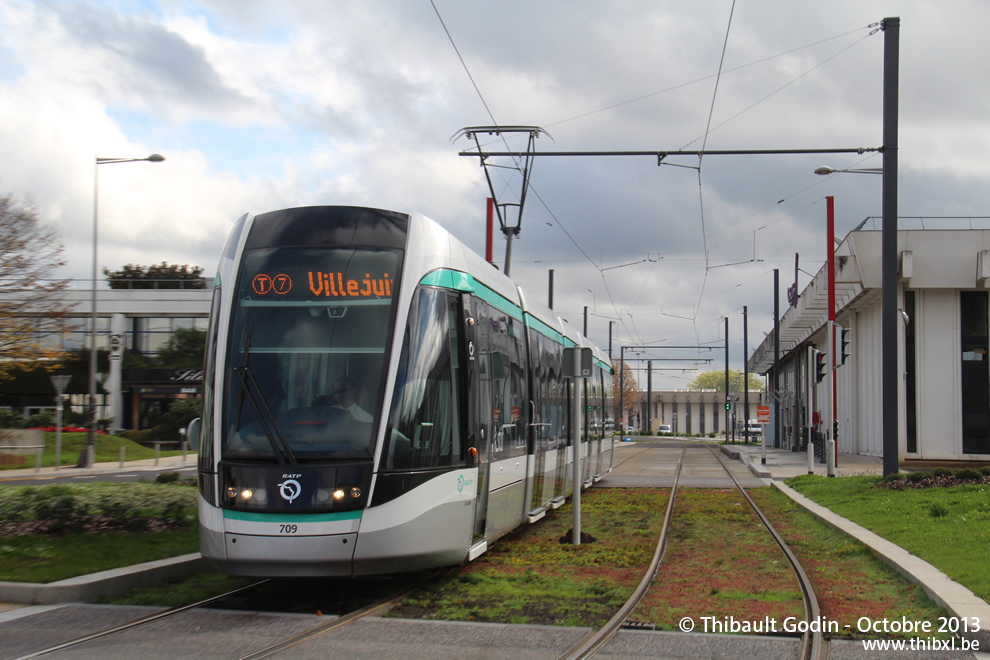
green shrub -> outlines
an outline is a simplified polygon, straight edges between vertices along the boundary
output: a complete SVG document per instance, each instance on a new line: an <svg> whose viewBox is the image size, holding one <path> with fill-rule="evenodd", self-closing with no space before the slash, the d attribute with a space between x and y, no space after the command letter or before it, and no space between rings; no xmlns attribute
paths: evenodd
<svg viewBox="0 0 990 660"><path fill-rule="evenodd" d="M73 496L65 494L51 497L45 497L36 503L34 509L34 514L37 519L49 521L48 532L73 531L82 527L85 519L85 508L79 504Z"/></svg>
<svg viewBox="0 0 990 660"><path fill-rule="evenodd" d="M952 471L945 467L936 467L931 473L936 477L945 477L952 476Z"/></svg>
<svg viewBox="0 0 990 660"><path fill-rule="evenodd" d="M959 469L955 474L955 477L959 479L970 480L977 480L982 479L983 475L980 471L972 468Z"/></svg>
<svg viewBox="0 0 990 660"><path fill-rule="evenodd" d="M903 473L893 473L883 477L882 483L888 483L898 481L903 481L906 475Z"/></svg>
<svg viewBox="0 0 990 660"><path fill-rule="evenodd" d="M932 473L925 471L917 471L911 472L906 474L906 480L910 482L919 482L932 477Z"/></svg>
<svg viewBox="0 0 990 660"><path fill-rule="evenodd" d="M932 502L929 506L929 516L932 518L939 518L947 516L949 514L949 510L947 506L940 502Z"/></svg>
<svg viewBox="0 0 990 660"><path fill-rule="evenodd" d="M7 409L0 409L0 428L7 428L16 429L23 428L24 422L23 416L17 412Z"/></svg>
<svg viewBox="0 0 990 660"><path fill-rule="evenodd" d="M100 509L103 514L111 519L114 525L129 531L141 531L146 530L148 526L148 522L139 509L125 502L113 499L109 497L103 497L100 503Z"/></svg>
<svg viewBox="0 0 990 660"><path fill-rule="evenodd" d="M173 483L177 482L180 476L178 472L165 472L157 475L154 482L160 484Z"/></svg>
<svg viewBox="0 0 990 660"><path fill-rule="evenodd" d="M25 428L40 427L54 427L56 424L55 412L47 411L42 413L38 413L30 416L23 422Z"/></svg>
<svg viewBox="0 0 990 660"><path fill-rule="evenodd" d="M980 472L984 475L986 476L990 476L990 466L984 466L980 468Z"/></svg>
<svg viewBox="0 0 990 660"><path fill-rule="evenodd" d="M187 508L181 503L177 501L172 501L165 505L162 511L161 519L168 524L177 526L188 527L194 518L192 515L187 515Z"/></svg>

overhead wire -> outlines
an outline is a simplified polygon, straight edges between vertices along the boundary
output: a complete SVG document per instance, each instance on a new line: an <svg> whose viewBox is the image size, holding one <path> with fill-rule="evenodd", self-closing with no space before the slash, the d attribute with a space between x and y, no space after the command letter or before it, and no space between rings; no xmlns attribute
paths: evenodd
<svg viewBox="0 0 990 660"><path fill-rule="evenodd" d="M627 105L709 80L719 74L711 74L693 80L677 84L669 87L615 103L568 118L545 124L546 128L556 126ZM802 46L731 68L723 70L722 74L735 72L785 56L853 34L861 30L872 29L872 26L865 26Z"/></svg>
<svg viewBox="0 0 990 660"><path fill-rule="evenodd" d="M618 311L604 274L594 261L566 229L561 221L552 211L549 206L533 185L528 186L546 210L554 219L557 225L598 272L601 277L611 305L624 328L625 323ZM498 122L473 76L441 14L434 0L430 0L433 9L448 39L472 84L475 91L479 97L494 126L498 126ZM507 149L509 144L504 136L500 136ZM517 159L513 159L518 169L520 164Z"/></svg>

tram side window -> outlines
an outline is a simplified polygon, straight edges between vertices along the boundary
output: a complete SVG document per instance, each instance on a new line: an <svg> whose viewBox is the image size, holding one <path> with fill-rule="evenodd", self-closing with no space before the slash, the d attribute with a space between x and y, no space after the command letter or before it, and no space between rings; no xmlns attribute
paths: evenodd
<svg viewBox="0 0 990 660"><path fill-rule="evenodd" d="M526 401L525 356L522 332L522 323L500 310L490 307L491 387L491 402L493 424L492 435L492 452L494 460L524 455L526 451Z"/></svg>
<svg viewBox="0 0 990 660"><path fill-rule="evenodd" d="M404 337L390 416L385 464L386 469L430 468L448 466L463 462L459 423L460 415L456 368L456 353L458 324L449 322L452 316L456 319L455 298L450 303L444 290L424 288L418 291L414 299Z"/></svg>

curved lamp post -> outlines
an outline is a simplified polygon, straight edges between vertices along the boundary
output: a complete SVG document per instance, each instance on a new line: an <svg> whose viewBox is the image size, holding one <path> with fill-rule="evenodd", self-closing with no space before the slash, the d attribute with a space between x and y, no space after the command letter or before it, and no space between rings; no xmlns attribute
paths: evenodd
<svg viewBox="0 0 990 660"><path fill-rule="evenodd" d="M97 331L98 264L97 253L98 239L98 166L105 164L137 162L161 162L165 160L164 156L156 153L144 158L107 158L95 157L94 162L93 223L93 253L92 276L91 343L88 388L89 388L87 418L87 442L77 462L77 467L92 467L95 447L95 438L97 421L96 406Z"/></svg>

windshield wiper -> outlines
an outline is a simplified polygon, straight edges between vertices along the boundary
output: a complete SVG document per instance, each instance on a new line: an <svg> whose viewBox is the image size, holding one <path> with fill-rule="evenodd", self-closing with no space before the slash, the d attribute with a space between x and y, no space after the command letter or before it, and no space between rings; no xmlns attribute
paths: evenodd
<svg viewBox="0 0 990 660"><path fill-rule="evenodd" d="M258 419L259 424L266 435L276 457L280 464L294 464L298 463L288 443L282 434L254 376L246 365L232 369L238 375L242 383L242 392L246 393ZM271 421L272 429L269 429L266 419Z"/></svg>

